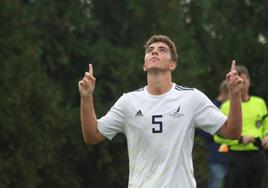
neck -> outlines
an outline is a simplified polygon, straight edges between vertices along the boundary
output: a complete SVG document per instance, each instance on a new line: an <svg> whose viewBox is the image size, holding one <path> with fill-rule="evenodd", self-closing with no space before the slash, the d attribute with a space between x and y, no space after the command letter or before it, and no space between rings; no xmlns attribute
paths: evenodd
<svg viewBox="0 0 268 188"><path fill-rule="evenodd" d="M171 73L169 72L164 72L166 71L160 72L161 71L157 71L153 72L148 72L147 75L147 81L148 85L147 89L150 94L155 95L159 95L163 94L167 92L172 88Z"/></svg>

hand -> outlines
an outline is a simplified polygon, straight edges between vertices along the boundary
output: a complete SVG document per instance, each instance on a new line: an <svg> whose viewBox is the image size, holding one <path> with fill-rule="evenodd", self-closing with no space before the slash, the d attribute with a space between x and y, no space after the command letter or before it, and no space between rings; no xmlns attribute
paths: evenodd
<svg viewBox="0 0 268 188"><path fill-rule="evenodd" d="M78 85L81 98L82 97L91 96L93 94L95 86L96 79L95 78L93 75L93 68L92 64L89 64L89 71L87 72L85 72L85 74L82 80L80 81L79 81Z"/></svg>
<svg viewBox="0 0 268 188"><path fill-rule="evenodd" d="M242 80L238 75L237 71L236 70L236 61L234 60L233 59L231 67L230 72L229 71L226 75L226 81L229 91L230 95L231 94L239 93L241 90L243 82L243 78Z"/></svg>
<svg viewBox="0 0 268 188"><path fill-rule="evenodd" d="M266 136L262 139L262 145L264 149L268 149L268 135Z"/></svg>
<svg viewBox="0 0 268 188"><path fill-rule="evenodd" d="M242 137L242 143L246 145L250 143L253 143L255 141L254 137L249 136L245 135Z"/></svg>

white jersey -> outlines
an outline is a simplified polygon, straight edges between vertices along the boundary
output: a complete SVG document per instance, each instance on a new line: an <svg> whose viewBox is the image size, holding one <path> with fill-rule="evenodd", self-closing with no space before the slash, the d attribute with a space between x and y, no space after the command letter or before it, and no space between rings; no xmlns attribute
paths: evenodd
<svg viewBox="0 0 268 188"><path fill-rule="evenodd" d="M139 90L122 95L119 99L105 116L98 120L98 129L106 138L111 139L118 133L124 133L127 139L128 152L129 158L129 188L196 188L196 183L193 172L192 153L195 127L198 127L212 134L213 134L223 125L227 118L203 93L196 89L185 88L174 83L172 89L163 95L153 95L149 94L146 87Z"/></svg>

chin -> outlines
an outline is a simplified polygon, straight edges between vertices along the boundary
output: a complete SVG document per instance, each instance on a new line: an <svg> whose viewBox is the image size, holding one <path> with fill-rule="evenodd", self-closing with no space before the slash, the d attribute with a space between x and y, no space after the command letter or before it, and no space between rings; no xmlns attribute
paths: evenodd
<svg viewBox="0 0 268 188"><path fill-rule="evenodd" d="M150 67L152 68L148 68L144 71L147 72L154 72L163 71L167 71L167 69L165 69L157 67Z"/></svg>

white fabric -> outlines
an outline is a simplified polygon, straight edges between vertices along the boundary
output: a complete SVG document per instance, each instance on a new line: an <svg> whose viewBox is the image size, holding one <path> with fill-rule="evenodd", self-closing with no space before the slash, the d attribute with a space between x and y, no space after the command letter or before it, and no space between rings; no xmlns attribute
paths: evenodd
<svg viewBox="0 0 268 188"><path fill-rule="evenodd" d="M194 129L198 127L212 134L213 134L223 125L226 120L226 116L199 90L186 88L173 84L172 90L162 95L156 96L150 95L145 88L122 95L119 99L105 116L98 120L98 129L107 139L111 139L119 132L126 134L128 148L129 160L129 188L196 188L196 183L193 172L192 152L194 137Z"/></svg>

